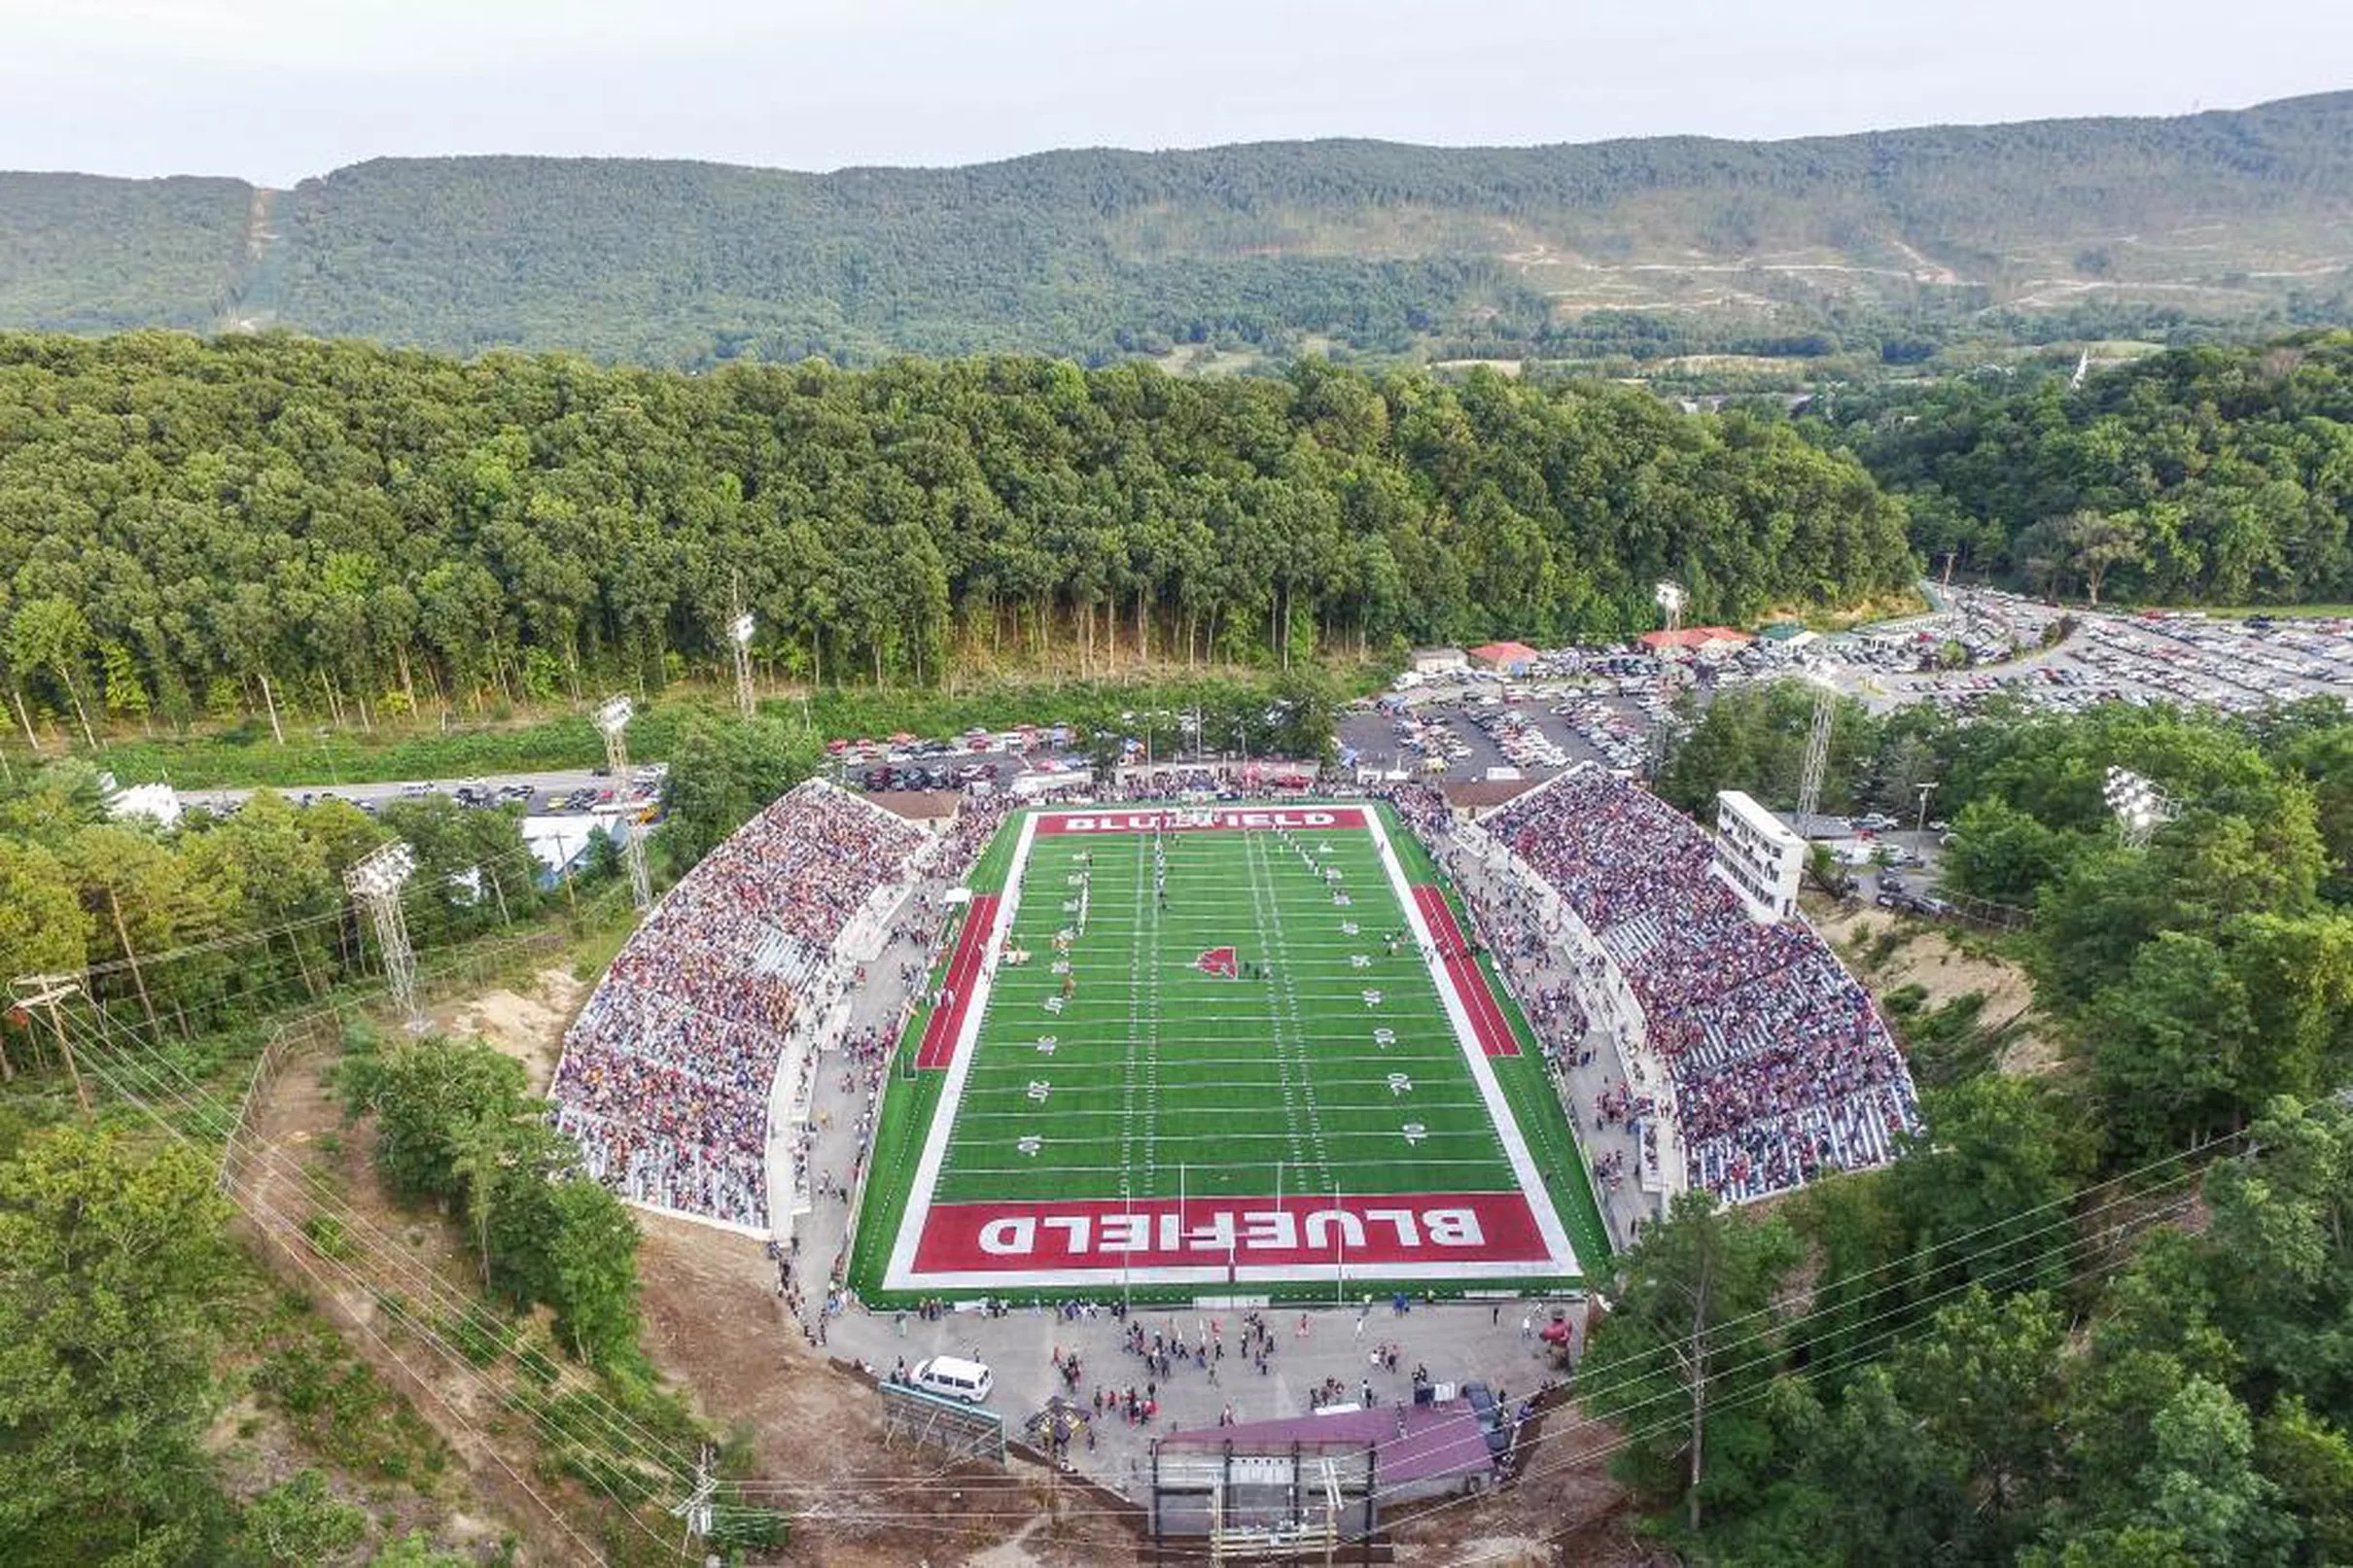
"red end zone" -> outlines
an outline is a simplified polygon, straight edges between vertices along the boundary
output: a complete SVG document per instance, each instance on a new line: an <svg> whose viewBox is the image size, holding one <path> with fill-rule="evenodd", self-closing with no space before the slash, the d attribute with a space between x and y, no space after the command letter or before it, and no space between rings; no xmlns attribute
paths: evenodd
<svg viewBox="0 0 2353 1568"><path fill-rule="evenodd" d="M1036 834L1116 834L1213 830L1269 830L1361 829L1368 823L1360 808L1179 808L1042 815L1036 819Z"/></svg>
<svg viewBox="0 0 2353 1568"><path fill-rule="evenodd" d="M1519 1056L1518 1040L1491 991L1487 979L1440 889L1424 884L1412 889L1417 905L1439 946L1448 981L1460 998L1485 1055L1491 1057Z"/></svg>
<svg viewBox="0 0 2353 1568"><path fill-rule="evenodd" d="M989 937L995 925L1000 897L994 894L973 896L943 983L948 998L933 1010L926 1025L915 1064L920 1069L945 1069L951 1063L975 981L979 976Z"/></svg>
<svg viewBox="0 0 2353 1568"><path fill-rule="evenodd" d="M1176 1200L933 1204L926 1218L913 1264L919 1274L988 1273L1217 1266L1303 1268L1445 1264L1542 1263L1550 1258L1526 1197L1517 1192L1322 1197L1188 1200L1181 1206Z"/></svg>

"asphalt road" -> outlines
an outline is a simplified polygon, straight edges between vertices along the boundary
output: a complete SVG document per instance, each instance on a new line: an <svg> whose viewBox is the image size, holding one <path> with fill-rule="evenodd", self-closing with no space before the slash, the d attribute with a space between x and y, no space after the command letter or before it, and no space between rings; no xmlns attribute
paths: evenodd
<svg viewBox="0 0 2353 1568"><path fill-rule="evenodd" d="M387 802L429 792L452 793L462 785L496 790L509 786L528 786L532 791L532 810L539 813L550 798L560 798L582 789L602 790L612 786L612 781L587 769L477 777L345 784L332 783L281 787L275 791L292 799L340 798L357 805L380 807ZM181 790L183 805L234 808L256 791L251 789Z"/></svg>

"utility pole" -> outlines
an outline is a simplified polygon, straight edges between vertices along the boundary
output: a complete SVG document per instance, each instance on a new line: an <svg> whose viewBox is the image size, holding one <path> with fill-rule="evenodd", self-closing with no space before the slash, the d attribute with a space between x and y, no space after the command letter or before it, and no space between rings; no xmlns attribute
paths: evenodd
<svg viewBox="0 0 2353 1568"><path fill-rule="evenodd" d="M598 709L594 720L605 741L609 771L614 780L616 798L625 798L630 777L624 732L634 714L632 700L624 694L609 700ZM641 835L625 810L616 823L625 829L621 844L622 857L629 877L634 905L642 913L650 909L652 900Z"/></svg>
<svg viewBox="0 0 2353 1568"><path fill-rule="evenodd" d="M87 1122L91 1118L92 1109L86 1084L80 1075L70 1041L62 1025L61 1004L82 991L80 981L72 975L51 973L18 977L12 989L17 1007L28 1015L36 1009L47 1008L58 1047L68 1069L83 1119Z"/></svg>
<svg viewBox="0 0 2353 1568"><path fill-rule="evenodd" d="M409 1034L422 1034L428 1026L416 999L416 965L401 903L402 891L415 871L415 853L404 841L396 840L378 848L353 865L345 874L345 885L357 903L369 915L381 945L390 992Z"/></svg>
<svg viewBox="0 0 2353 1568"><path fill-rule="evenodd" d="M135 951L131 943L116 890L110 886L107 892L113 923L135 984L150 1031L151 1040L159 1041L159 1027Z"/></svg>
<svg viewBox="0 0 2353 1568"><path fill-rule="evenodd" d="M706 1444L698 1454L695 1488L688 1497L669 1510L672 1516L684 1521L685 1533L680 1553L684 1556L687 1542L696 1538L707 1539L711 1536L715 1520L714 1494L717 1482L711 1472L711 1449Z"/></svg>

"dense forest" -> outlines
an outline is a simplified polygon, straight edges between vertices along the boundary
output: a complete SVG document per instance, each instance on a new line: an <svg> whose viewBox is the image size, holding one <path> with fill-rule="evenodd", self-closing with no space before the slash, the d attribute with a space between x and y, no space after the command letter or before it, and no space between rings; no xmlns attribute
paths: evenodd
<svg viewBox="0 0 2353 1568"><path fill-rule="evenodd" d="M1641 393L1600 386L1545 389L1484 373L1460 386L1302 365L1288 378L1199 383L1132 365L1093 372L1036 360L903 363L871 372L741 366L711 376L596 368L576 359L496 357L473 365L354 344L135 334L112 339L0 337L0 658L28 738L43 707L76 729L249 714L281 725L287 704L354 729L390 714L580 697L615 682L644 689L724 660L722 633L738 605L758 615L757 658L810 681L938 682L953 656L967 668L1051 656L1094 671L1128 662L1296 664L1319 648L1383 651L1407 639L1616 636L1653 624L1653 581L1683 581L1697 618L1747 619L1776 604L1838 605L1904 589L1914 571L1900 513L1850 457L1819 449L1785 424L1679 414Z"/></svg>
<svg viewBox="0 0 2353 1568"><path fill-rule="evenodd" d="M2243 604L2349 601L2353 588L2353 333L2303 335L2262 347L2179 350L2088 376L2078 388L2066 376L1945 378L1921 388L1840 400L1838 436L1884 484L1906 497L1914 545L1934 564L1950 555L1961 570L2002 576L2038 591L2137 602Z"/></svg>
<svg viewBox="0 0 2353 1568"><path fill-rule="evenodd" d="M1879 719L1850 705L1838 714L1829 795L1902 809L1926 779L1955 821L1947 889L2030 909L2032 923L1998 949L2031 970L2055 1063L1985 1015L1982 992L1930 1004L1917 985L1887 993L1933 1131L1890 1168L1824 1181L1771 1214L1712 1215L1691 1199L1639 1244L1577 1381L1591 1411L1625 1423L1619 1469L1658 1509L1657 1526L1700 1561L1854 1568L2022 1563L2038 1568L2208 1568L2341 1563L2353 1548L2353 1372L2340 1330L2353 1310L2353 1115L2341 1094L2353 1077L2353 723L2336 704L2317 703L2245 720L2114 706L2077 716L2004 711L1962 724L1918 708ZM1677 751L1667 787L1681 800L1733 784L1786 800L1805 746L1811 699L1798 689L1728 693ZM2119 844L2100 788L2108 765L2140 769L2182 801L2182 815L2139 850ZM1932 934L1897 918L1854 936L1864 970Z"/></svg>
<svg viewBox="0 0 2353 1568"><path fill-rule="evenodd" d="M1202 344L1287 357L1312 340L1379 356L1574 358L1696 352L1862 353L1901 362L1955 337L2036 338L2055 314L2085 329L2163 336L2232 324L2276 330L2346 319L2344 250L2353 226L2353 93L2171 119L2065 121L1750 143L1683 138L1512 149L1444 149L1332 139L1153 154L1083 149L951 169L850 169L820 175L685 162L503 157L372 160L271 192L228 181L142 183L59 176L0 176L0 326L53 331L252 322L464 353L515 346L685 367L815 355L867 365L896 354L1040 353L1095 363Z"/></svg>

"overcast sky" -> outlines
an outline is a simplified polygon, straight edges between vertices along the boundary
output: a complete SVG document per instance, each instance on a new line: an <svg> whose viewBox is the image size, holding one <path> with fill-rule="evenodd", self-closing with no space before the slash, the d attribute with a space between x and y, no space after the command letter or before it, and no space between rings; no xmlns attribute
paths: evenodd
<svg viewBox="0 0 2353 1568"><path fill-rule="evenodd" d="M1085 144L1154 148L1344 134L1451 144L1570 141L1679 132L1774 137L1915 124L2094 114L2170 114L2353 86L2353 4L2343 0L0 0L0 167L236 175L279 186L369 157L482 153L685 157L813 170L860 163L956 163Z"/></svg>

